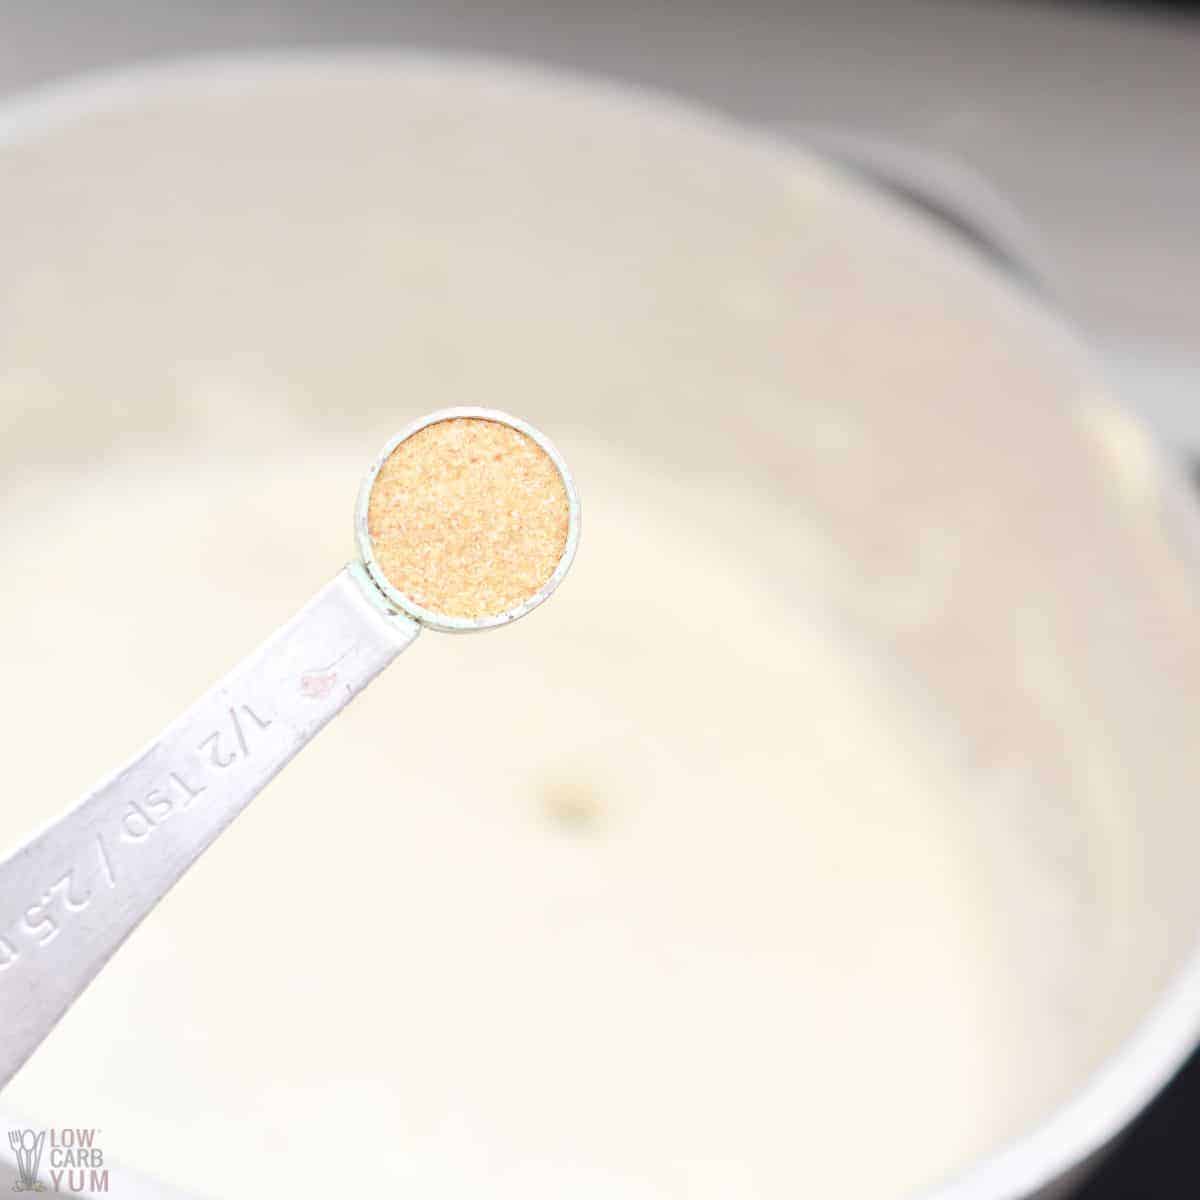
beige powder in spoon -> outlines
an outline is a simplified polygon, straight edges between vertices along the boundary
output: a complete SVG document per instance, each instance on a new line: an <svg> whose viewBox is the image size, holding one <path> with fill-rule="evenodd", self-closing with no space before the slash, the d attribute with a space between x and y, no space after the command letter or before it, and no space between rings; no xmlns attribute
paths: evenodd
<svg viewBox="0 0 1200 1200"><path fill-rule="evenodd" d="M553 460L530 436L498 421L469 417L446 419L420 429L397 446L379 471L369 499L368 526L377 563L391 585L423 607L451 617L479 618L501 614L535 595L551 578L565 550L569 523L569 502L564 482Z"/></svg>

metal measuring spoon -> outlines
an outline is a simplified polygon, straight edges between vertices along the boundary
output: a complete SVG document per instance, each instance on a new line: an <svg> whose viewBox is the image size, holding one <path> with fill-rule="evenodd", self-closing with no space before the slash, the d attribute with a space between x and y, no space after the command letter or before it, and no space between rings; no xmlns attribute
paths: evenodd
<svg viewBox="0 0 1200 1200"><path fill-rule="evenodd" d="M287 623L153 741L144 751L0 863L0 1087L9 1081L134 928L220 833L309 740L415 640L422 626L451 631L486 629L515 621L546 599L569 570L580 536L580 506L574 484L559 454L541 433L514 417L484 408L445 409L410 425L383 449L364 480L355 518L359 556Z"/></svg>

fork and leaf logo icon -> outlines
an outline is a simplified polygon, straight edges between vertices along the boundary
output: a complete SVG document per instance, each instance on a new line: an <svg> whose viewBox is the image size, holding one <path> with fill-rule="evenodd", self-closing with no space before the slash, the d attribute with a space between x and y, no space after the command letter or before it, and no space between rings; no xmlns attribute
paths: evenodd
<svg viewBox="0 0 1200 1200"><path fill-rule="evenodd" d="M45 1191L44 1185L38 1182L38 1176L46 1135L45 1131L36 1132L31 1129L9 1131L9 1141L16 1158L19 1179L13 1185L13 1191Z"/></svg>

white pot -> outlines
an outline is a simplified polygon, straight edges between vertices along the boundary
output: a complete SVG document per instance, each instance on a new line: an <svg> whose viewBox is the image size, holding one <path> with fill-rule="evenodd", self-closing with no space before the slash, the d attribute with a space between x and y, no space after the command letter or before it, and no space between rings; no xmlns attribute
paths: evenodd
<svg viewBox="0 0 1200 1200"><path fill-rule="evenodd" d="M342 729L300 760L139 932L4 1096L33 1126L98 1126L112 1158L207 1195L295 1194L546 1195L911 1195L996 1200L1044 1194L1100 1151L1155 1094L1192 1049L1200 1016L1194 706L1200 674L1189 503L1057 318L939 231L811 158L709 114L623 88L437 56L344 55L184 63L85 81L10 106L0 121L0 401L4 552L22 556L5 611L12 640L3 717L12 795L0 833L14 840L134 747L339 566L359 462L413 414L457 403L510 408L547 429L577 470L590 525L571 586L523 629L448 650L431 635ZM524 716L481 749L479 721L441 747L456 678L479 695L506 679ZM775 802L783 762L798 785L794 812ZM425 732L409 688L443 718ZM526 817L528 787L557 831Z"/></svg>

